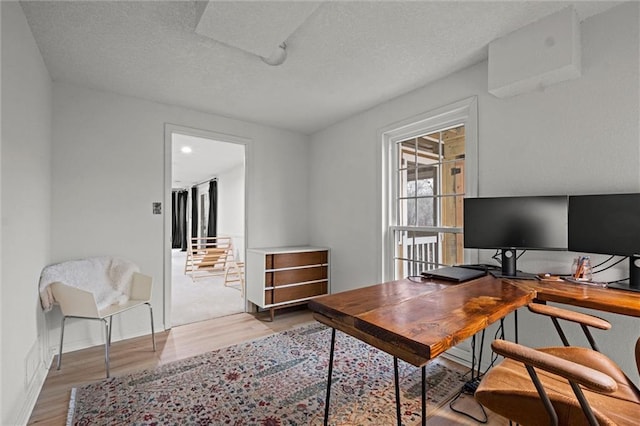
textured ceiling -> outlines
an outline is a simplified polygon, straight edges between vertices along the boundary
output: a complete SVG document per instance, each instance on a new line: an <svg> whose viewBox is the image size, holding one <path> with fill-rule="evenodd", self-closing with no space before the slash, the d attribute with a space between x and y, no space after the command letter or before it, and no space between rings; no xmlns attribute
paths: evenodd
<svg viewBox="0 0 640 426"><path fill-rule="evenodd" d="M518 1L488 2L384 1L322 2L305 20L296 15L296 23L301 22L286 39L288 56L284 64L274 67L267 65L254 54L195 32L204 7L214 14L218 1L208 5L191 1L112 1L66 2L22 1L22 6L52 79L186 107L310 134L364 110L485 59L488 42L573 3L581 20L614 6L617 2L588 2ZM224 18L226 27L252 25L277 39L281 34L268 28L275 18L256 3L252 9L246 1ZM253 36L248 35L250 46L259 46ZM288 33L296 25L290 25L283 32Z"/></svg>
<svg viewBox="0 0 640 426"><path fill-rule="evenodd" d="M294 2L272 1L253 2L241 1L218 1L216 2L204 2L202 13L198 10L198 22L196 28L197 33L262 57L269 57L275 48L290 37L294 32L317 8L322 3L308 1Z"/></svg>

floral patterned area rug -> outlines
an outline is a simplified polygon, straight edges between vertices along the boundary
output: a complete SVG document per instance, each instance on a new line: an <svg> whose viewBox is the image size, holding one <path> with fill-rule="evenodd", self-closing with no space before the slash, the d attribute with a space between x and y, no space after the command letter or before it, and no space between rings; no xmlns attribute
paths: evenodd
<svg viewBox="0 0 640 426"><path fill-rule="evenodd" d="M129 375L107 379L72 390L68 424L82 425L321 425L323 421L331 330L317 322L276 334ZM335 350L329 424L334 425L395 425L395 398L392 356L337 331ZM465 379L463 371L455 371L435 360L427 366L428 413L445 403L459 391ZM399 361L403 424L412 425L420 422L420 369Z"/></svg>

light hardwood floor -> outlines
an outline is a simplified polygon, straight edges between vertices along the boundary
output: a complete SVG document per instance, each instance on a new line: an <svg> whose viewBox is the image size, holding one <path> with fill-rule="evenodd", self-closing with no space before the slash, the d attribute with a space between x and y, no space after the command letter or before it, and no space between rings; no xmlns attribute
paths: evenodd
<svg viewBox="0 0 640 426"><path fill-rule="evenodd" d="M273 322L264 321L250 314L238 314L177 327L167 331L156 333L157 352L153 353L150 335L113 343L111 347L110 367L112 376L123 375L137 370L153 368L166 363L186 358L227 346L265 336L299 325L314 321L309 310L302 308L280 311ZM61 371L56 370L55 358L53 362L28 424L57 425L65 425L71 388L103 379L105 375L104 354L103 345L63 354ZM477 423L469 418L451 411L447 404L429 419L428 425L476 425ZM454 407L477 416L481 415L474 400L468 396L463 396ZM506 425L508 422L489 412L489 425Z"/></svg>

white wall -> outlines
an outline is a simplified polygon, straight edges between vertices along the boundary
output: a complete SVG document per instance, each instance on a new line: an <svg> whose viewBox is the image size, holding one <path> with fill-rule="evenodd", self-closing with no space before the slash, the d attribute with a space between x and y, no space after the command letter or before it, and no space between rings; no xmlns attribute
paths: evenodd
<svg viewBox="0 0 640 426"><path fill-rule="evenodd" d="M1 2L2 15L1 27L2 35L2 94L1 201L2 228L1 235L1 325L2 351L0 367L2 394L0 424L7 425L25 423L39 391L46 372L43 362L43 314L39 305L38 282L41 268L50 262L50 223L52 90L51 81L20 6L17 2Z"/></svg>
<svg viewBox="0 0 640 426"><path fill-rule="evenodd" d="M217 175L218 179L219 210L218 219L218 234L233 237L234 255L236 260L244 260L244 227L245 223L244 218L245 176L245 167L241 165L231 169L223 171Z"/></svg>
<svg viewBox="0 0 640 426"><path fill-rule="evenodd" d="M199 222L203 220L208 219L208 211L207 213L208 208L205 208L205 211L203 211L201 203L201 198L204 193L207 197L206 201L208 206L208 199L209 183L205 182L197 186L198 196L198 203L197 207L198 211L198 218ZM198 237L204 237L200 224L198 226ZM189 228L192 225L188 224Z"/></svg>
<svg viewBox="0 0 640 426"><path fill-rule="evenodd" d="M391 124L471 96L478 96L479 132L479 196L486 196L615 192L640 192L639 95L639 58L638 3L633 1L582 22L583 74L579 79L508 99L498 99L487 93L487 62L481 63L362 113L312 136L310 183L310 231L312 244L332 247L332 291L337 292L378 282L382 279L380 262L382 228L381 209L381 170L382 146L378 131ZM606 316L614 321L614 330L601 339L616 348L616 354L629 354L618 358L629 372L635 371L632 355L632 344L640 333L639 320L618 316ZM537 270L549 265L554 267L568 265L571 254L538 253L522 257L519 268ZM535 343L552 340L553 331L546 322L522 320L521 333Z"/></svg>
<svg viewBox="0 0 640 426"><path fill-rule="evenodd" d="M240 137L251 141L248 151L248 206L248 242L249 246L306 244L308 240L307 201L308 136L240 121L120 95L55 83L53 115L53 173L52 254L55 261L102 254L123 256L136 262L143 271L153 276L155 284L153 302L156 321L160 326L163 316L163 244L168 235L164 235L163 216L152 214L152 201L164 201L164 141L165 123ZM102 337L96 325L85 322L70 323L65 334L65 349L101 343ZM146 312L130 311L128 326L114 317L114 339L148 332ZM50 316L53 342L59 334L55 312ZM169 211L165 204L163 214Z"/></svg>

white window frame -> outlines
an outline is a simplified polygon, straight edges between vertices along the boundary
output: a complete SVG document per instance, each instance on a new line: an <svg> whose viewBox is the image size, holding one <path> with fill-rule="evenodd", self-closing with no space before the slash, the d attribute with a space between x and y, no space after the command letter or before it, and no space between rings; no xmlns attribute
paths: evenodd
<svg viewBox="0 0 640 426"><path fill-rule="evenodd" d="M397 225L397 210L395 203L397 192L397 175L394 171L397 163L397 156L396 143L461 124L465 125L465 197L476 197L478 193L478 130L477 97L473 96L399 122L392 124L381 131L382 138L382 233L382 269L381 273L384 281L394 280L394 263L395 249L393 235L394 231L406 229ZM477 263L477 250L464 250L464 263ZM412 230L433 230L427 227L407 227Z"/></svg>

